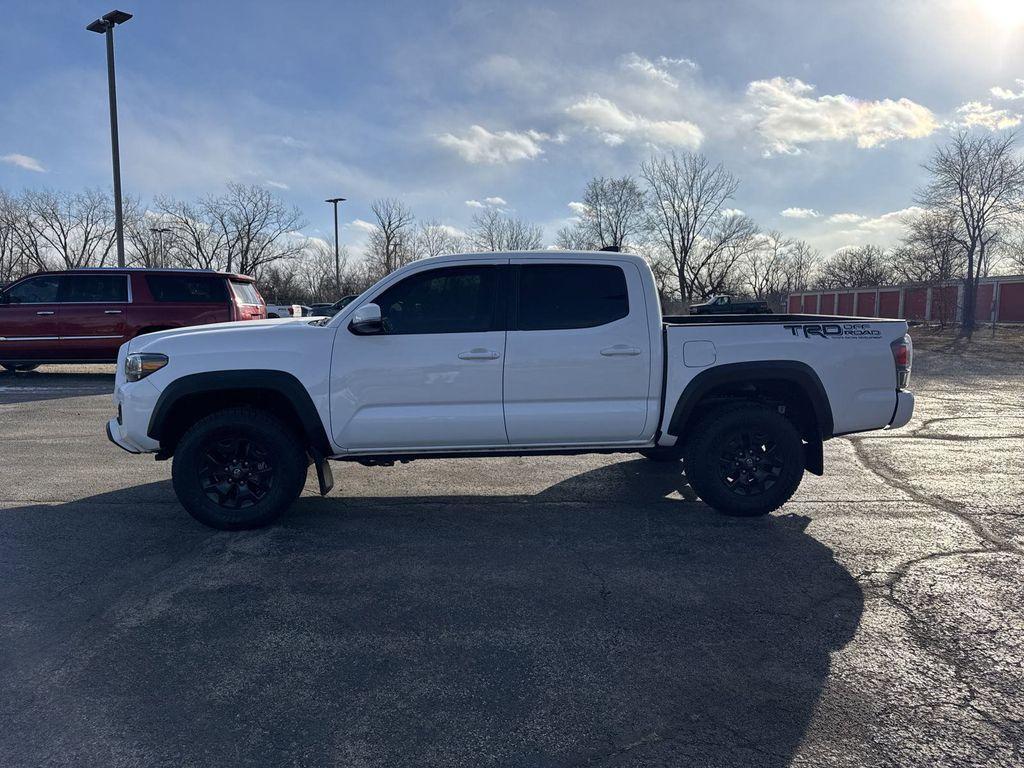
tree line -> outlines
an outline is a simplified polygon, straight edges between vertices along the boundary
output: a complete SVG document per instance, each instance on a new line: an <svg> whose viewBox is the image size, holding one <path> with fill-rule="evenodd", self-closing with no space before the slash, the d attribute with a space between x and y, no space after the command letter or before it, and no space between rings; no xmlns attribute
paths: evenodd
<svg viewBox="0 0 1024 768"><path fill-rule="evenodd" d="M651 265L664 304L674 311L716 294L729 293L759 298L782 310L787 294L806 290L962 280L966 284L964 317L973 319L978 281L1002 258L1013 268L1024 270L1024 164L1015 154L1016 135L961 133L937 148L925 168L927 181L914 197L920 212L904 221L905 235L899 244L886 251L874 244L841 249L825 258L807 243L776 230L762 230L751 217L732 207L740 181L721 164L692 152L657 154L641 164L637 175L592 178L585 184L574 221L558 231L550 247L571 250L614 248L642 254ZM146 207L136 197L125 200L124 221L127 262L133 266L203 268L255 275L267 300L312 303L362 291L379 278L419 258L463 251L537 250L545 247L543 228L494 206L477 212L466 233L435 220L419 220L401 200L387 197L371 203L372 221L363 258L351 258L346 250L336 263L332 245L301 233L307 224L300 211L261 186L230 183L223 192L191 201L159 195ZM113 212L109 194L96 189L73 192L42 189L13 194L0 190L0 284L36 270L113 265L116 256Z"/></svg>

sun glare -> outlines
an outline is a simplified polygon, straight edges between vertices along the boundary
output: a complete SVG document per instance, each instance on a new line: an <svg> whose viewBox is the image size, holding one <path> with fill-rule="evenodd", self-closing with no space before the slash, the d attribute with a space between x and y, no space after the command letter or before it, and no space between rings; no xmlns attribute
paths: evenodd
<svg viewBox="0 0 1024 768"><path fill-rule="evenodd" d="M1024 24L1024 0L974 0L974 4L978 11L989 21L997 25L1003 25L1014 27Z"/></svg>

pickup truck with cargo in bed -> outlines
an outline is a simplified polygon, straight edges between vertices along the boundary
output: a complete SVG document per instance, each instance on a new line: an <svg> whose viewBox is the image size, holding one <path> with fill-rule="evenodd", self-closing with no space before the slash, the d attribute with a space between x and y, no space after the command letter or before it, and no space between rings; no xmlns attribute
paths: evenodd
<svg viewBox="0 0 1024 768"><path fill-rule="evenodd" d="M113 400L118 414L106 424L109 439L126 450L172 460L173 486L182 505L198 520L223 530L268 525L298 497L312 464L324 495L333 484L329 460L378 465L440 457L637 452L652 460L681 461L679 479L713 508L729 514L760 515L778 508L794 494L805 471L823 473L823 441L840 434L904 426L912 416L914 397L907 389L913 349L903 320L802 315L734 315L662 317L652 272L641 257L617 253L514 252L444 256L415 262L385 277L331 318L301 318L211 325L147 334L120 347Z"/></svg>
<svg viewBox="0 0 1024 768"><path fill-rule="evenodd" d="M733 296L721 295L713 297L704 303L690 305L689 311L691 315L726 314L769 314L771 310L767 302L759 300L738 298Z"/></svg>

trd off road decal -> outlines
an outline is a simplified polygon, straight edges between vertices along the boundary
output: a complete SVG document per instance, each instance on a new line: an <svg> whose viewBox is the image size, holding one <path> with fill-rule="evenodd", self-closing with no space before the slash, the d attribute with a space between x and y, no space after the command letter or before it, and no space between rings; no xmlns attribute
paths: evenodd
<svg viewBox="0 0 1024 768"><path fill-rule="evenodd" d="M829 339L842 338L873 338L882 336L880 330L872 329L868 323L826 323L822 324L786 324L781 327L790 331L794 337L802 334L805 338L816 337Z"/></svg>

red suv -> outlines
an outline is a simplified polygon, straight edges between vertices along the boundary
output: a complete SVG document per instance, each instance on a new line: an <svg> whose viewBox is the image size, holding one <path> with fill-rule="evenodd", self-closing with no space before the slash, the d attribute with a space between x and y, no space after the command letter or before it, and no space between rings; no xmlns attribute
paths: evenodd
<svg viewBox="0 0 1024 768"><path fill-rule="evenodd" d="M15 282L0 292L0 366L10 370L29 370L42 363L115 362L119 346L137 335L163 329L220 322L266 318L266 305L249 276L201 270L93 268L58 272L39 272Z"/></svg>

